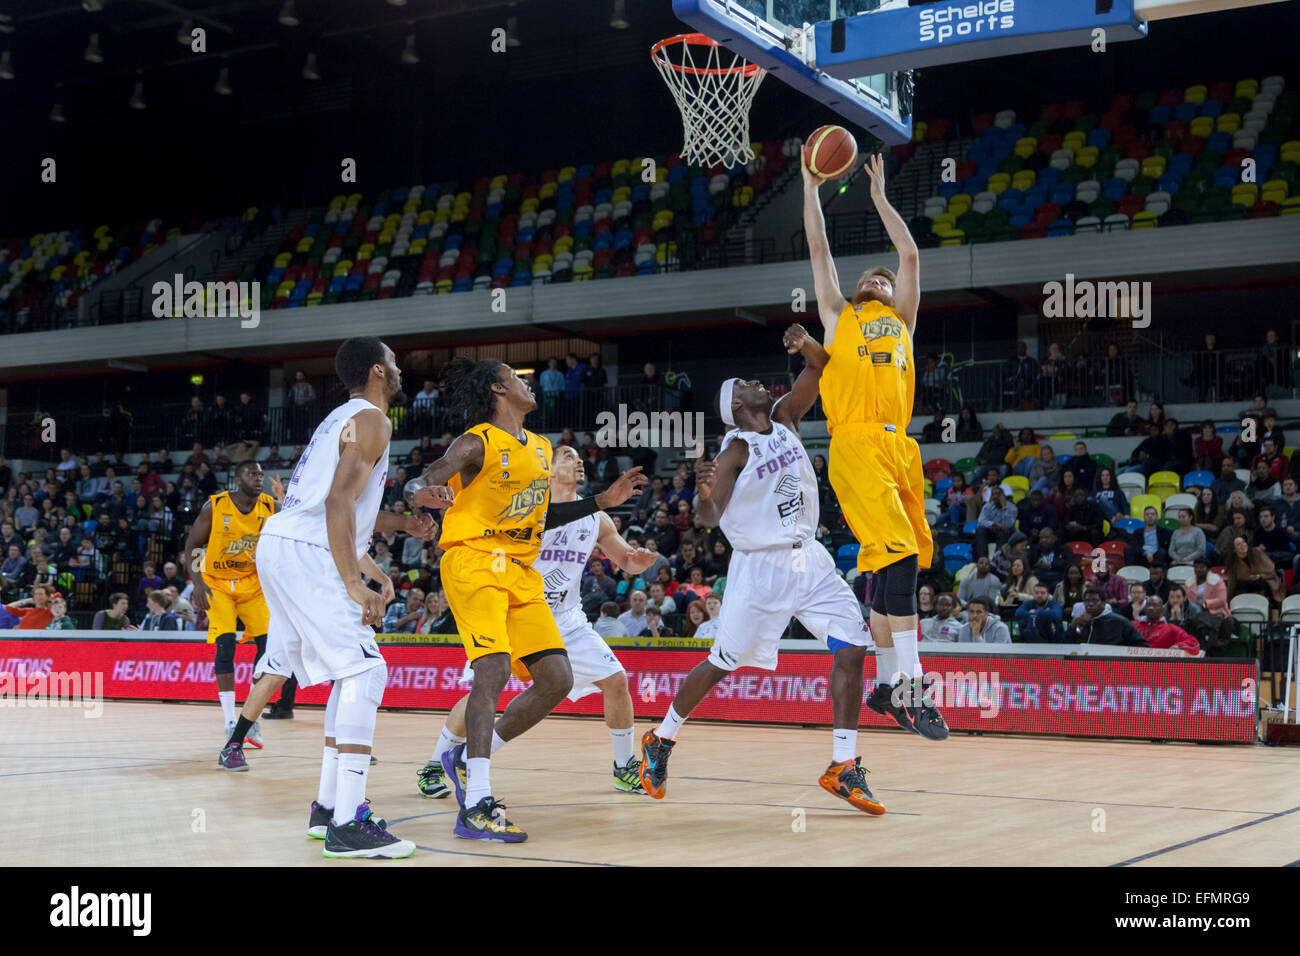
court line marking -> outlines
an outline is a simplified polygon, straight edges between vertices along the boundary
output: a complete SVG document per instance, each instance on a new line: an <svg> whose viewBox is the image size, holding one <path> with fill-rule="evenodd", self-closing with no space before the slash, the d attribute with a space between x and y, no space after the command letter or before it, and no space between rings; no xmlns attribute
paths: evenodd
<svg viewBox="0 0 1300 956"><path fill-rule="evenodd" d="M1111 864L1112 867L1122 867L1196 844L1249 827L1274 820L1300 811L1300 805L1288 810L1277 812L1253 821L1246 822L1218 831L1175 844L1128 859Z"/></svg>
<svg viewBox="0 0 1300 956"><path fill-rule="evenodd" d="M744 807L811 810L817 812L835 812L858 816L874 816L852 808L844 807L823 807L807 808L792 804L742 803L722 801L685 801L677 800L671 802L678 805ZM617 807L637 805L648 806L651 801L647 800L604 802L582 802L539 804L511 804L519 808ZM458 812L458 810L450 809L442 811L434 811L402 818L396 818L386 821L391 825L397 825L420 819L444 816ZM883 815L912 816L923 816L919 812L891 811ZM652 801L657 804L663 801Z"/></svg>
<svg viewBox="0 0 1300 956"><path fill-rule="evenodd" d="M519 856L501 854L454 850L435 848L416 844L416 849L427 852L494 859L515 860L527 862L577 865L582 866L623 867L627 864L574 860L564 860L547 858Z"/></svg>

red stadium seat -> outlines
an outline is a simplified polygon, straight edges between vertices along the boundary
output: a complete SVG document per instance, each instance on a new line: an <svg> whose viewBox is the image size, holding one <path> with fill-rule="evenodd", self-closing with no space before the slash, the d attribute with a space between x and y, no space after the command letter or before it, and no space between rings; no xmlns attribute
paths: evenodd
<svg viewBox="0 0 1300 956"><path fill-rule="evenodd" d="M1091 555L1093 547L1090 542L1084 541L1074 541L1066 543L1067 548L1080 558L1087 558Z"/></svg>
<svg viewBox="0 0 1300 956"><path fill-rule="evenodd" d="M941 458L936 458L924 463L923 467L924 475L932 481L938 480L942 478L951 477L952 473L952 466L949 460Z"/></svg>

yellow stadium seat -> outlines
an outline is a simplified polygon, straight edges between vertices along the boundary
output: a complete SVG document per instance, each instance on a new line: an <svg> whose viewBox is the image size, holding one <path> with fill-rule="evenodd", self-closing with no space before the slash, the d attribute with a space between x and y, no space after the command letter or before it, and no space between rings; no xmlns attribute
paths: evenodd
<svg viewBox="0 0 1300 956"><path fill-rule="evenodd" d="M1065 134L1061 142L1061 148L1068 149L1076 153L1086 145L1085 133L1076 129Z"/></svg>
<svg viewBox="0 0 1300 956"><path fill-rule="evenodd" d="M1003 173L996 173L989 177L987 185L987 190L996 194L1006 190L1010 186L1011 178L1009 174Z"/></svg>
<svg viewBox="0 0 1300 956"><path fill-rule="evenodd" d="M1098 147L1092 146L1084 146L1076 152L1075 163L1082 167L1089 168L1095 165L1099 155L1099 151Z"/></svg>
<svg viewBox="0 0 1300 956"><path fill-rule="evenodd" d="M1162 500L1156 495L1148 493L1134 496L1130 502L1130 516L1139 519L1143 519L1143 513L1146 507L1155 507L1158 513L1161 510Z"/></svg>
<svg viewBox="0 0 1300 956"><path fill-rule="evenodd" d="M1252 183L1242 183L1232 187L1231 200L1232 203L1249 208L1254 206L1258 197L1258 186Z"/></svg>
<svg viewBox="0 0 1300 956"><path fill-rule="evenodd" d="M1214 127L1214 119L1210 117L1198 116L1192 120L1189 126L1189 130L1193 135L1205 138L1212 134Z"/></svg>
<svg viewBox="0 0 1300 956"><path fill-rule="evenodd" d="M1258 80L1252 79L1242 79L1237 82L1234 89L1234 98L1241 98L1252 99L1258 94L1259 88L1259 84Z"/></svg>
<svg viewBox="0 0 1300 956"><path fill-rule="evenodd" d="M962 245L966 234L963 230L954 229L941 235L940 247L958 247Z"/></svg>
<svg viewBox="0 0 1300 956"><path fill-rule="evenodd" d="M1146 229L1158 227L1158 217L1155 212L1145 211L1135 213L1131 226L1132 229Z"/></svg>
<svg viewBox="0 0 1300 956"><path fill-rule="evenodd" d="M1033 155L1037 150L1037 137L1026 136L1017 140L1014 149L1014 154L1019 157L1026 158Z"/></svg>
<svg viewBox="0 0 1300 956"><path fill-rule="evenodd" d="M955 217L969 211L973 203L973 197L967 193L961 193L951 197L948 203L947 211Z"/></svg>
<svg viewBox="0 0 1300 956"><path fill-rule="evenodd" d="M1207 95L1207 89L1205 85L1198 84L1187 87L1185 91L1185 102L1192 103L1199 105L1204 103Z"/></svg>

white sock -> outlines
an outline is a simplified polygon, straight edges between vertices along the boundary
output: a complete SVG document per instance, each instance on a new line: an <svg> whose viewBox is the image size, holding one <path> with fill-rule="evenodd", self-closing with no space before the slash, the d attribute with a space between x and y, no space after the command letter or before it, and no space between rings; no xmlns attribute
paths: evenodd
<svg viewBox="0 0 1300 956"><path fill-rule="evenodd" d="M898 659L896 647L884 647L877 645L876 652L876 683L892 686L895 681L895 675L898 669L897 663Z"/></svg>
<svg viewBox="0 0 1300 956"><path fill-rule="evenodd" d="M219 691L219 699L226 725L237 722L237 713L235 707L235 692L233 691Z"/></svg>
<svg viewBox="0 0 1300 956"><path fill-rule="evenodd" d="M507 741L500 737L495 730L493 730L492 737L492 741L490 753L494 755L501 747L505 745Z"/></svg>
<svg viewBox="0 0 1300 956"><path fill-rule="evenodd" d="M634 738L635 727L631 727L624 729L610 729L609 734L613 745L615 766L623 767L633 758Z"/></svg>
<svg viewBox="0 0 1300 956"><path fill-rule="evenodd" d="M893 632L892 636L898 653L897 666L904 676L919 678L923 673L920 664L917 645L918 639L915 631L904 631L900 632Z"/></svg>
<svg viewBox="0 0 1300 956"><path fill-rule="evenodd" d="M365 799L366 780L370 764L370 753L339 753L336 792L336 805L333 815L333 822L337 825L345 824L354 818L357 809Z"/></svg>
<svg viewBox="0 0 1300 956"><path fill-rule="evenodd" d="M326 746L323 750L323 756L317 802L321 807L333 809L336 802L337 782L339 755L337 748Z"/></svg>
<svg viewBox="0 0 1300 956"><path fill-rule="evenodd" d="M660 726L656 732L659 737L669 739L675 740L686 718L677 714L674 707L671 704Z"/></svg>
<svg viewBox="0 0 1300 956"><path fill-rule="evenodd" d="M434 752L429 762L434 763L439 762L442 755L449 750L460 744L465 742L465 738L456 736L450 733L445 725L440 732L439 739Z"/></svg>
<svg viewBox="0 0 1300 956"><path fill-rule="evenodd" d="M466 808L474 807L482 799L491 795L490 770L490 758L470 758L466 760L468 777L465 798L465 804Z"/></svg>
<svg viewBox="0 0 1300 956"><path fill-rule="evenodd" d="M857 755L856 750L858 731L854 729L837 729L833 729L833 762L852 762Z"/></svg>

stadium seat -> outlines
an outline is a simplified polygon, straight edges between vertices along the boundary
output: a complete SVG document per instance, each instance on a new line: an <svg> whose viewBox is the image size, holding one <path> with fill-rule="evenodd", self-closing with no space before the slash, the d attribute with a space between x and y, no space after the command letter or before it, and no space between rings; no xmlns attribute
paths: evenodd
<svg viewBox="0 0 1300 956"><path fill-rule="evenodd" d="M1026 476L1012 474L1003 479L1003 483L1013 489L1013 501L1017 503L1028 495L1029 487L1029 482Z"/></svg>
<svg viewBox="0 0 1300 956"><path fill-rule="evenodd" d="M950 574L955 574L972 561L972 546L964 541L946 545L943 550L945 569Z"/></svg>
<svg viewBox="0 0 1300 956"><path fill-rule="evenodd" d="M842 545L837 552L835 564L837 568L842 571L846 571L856 568L857 558L860 548L858 543L854 542L848 544Z"/></svg>
<svg viewBox="0 0 1300 956"><path fill-rule="evenodd" d="M1300 594L1286 596L1282 602L1280 614L1280 622L1285 625L1289 625L1300 624Z"/></svg>
<svg viewBox="0 0 1300 956"><path fill-rule="evenodd" d="M1165 470L1152 473L1148 480L1148 486L1161 485L1173 485L1176 489L1180 482L1180 478L1176 472Z"/></svg>
<svg viewBox="0 0 1300 956"><path fill-rule="evenodd" d="M1072 541L1066 543L1066 547L1079 558L1087 558L1091 555L1093 547L1090 542L1084 541Z"/></svg>
<svg viewBox="0 0 1300 956"><path fill-rule="evenodd" d="M1127 498L1146 493L1146 478L1139 472L1127 472L1117 476L1116 482Z"/></svg>
<svg viewBox="0 0 1300 956"><path fill-rule="evenodd" d="M1174 493L1165 498L1163 504L1165 517L1176 519L1179 509L1186 508L1194 513L1197 500L1194 495L1182 493Z"/></svg>
<svg viewBox="0 0 1300 956"><path fill-rule="evenodd" d="M1145 525L1142 519L1131 517L1126 517L1115 520L1115 527L1127 533L1131 534L1139 530Z"/></svg>
<svg viewBox="0 0 1300 956"><path fill-rule="evenodd" d="M1111 540L1109 541L1103 541L1098 547L1104 552L1107 557L1108 563L1113 562L1118 567L1124 566L1124 558L1126 547L1126 542L1118 540ZM1128 521L1133 519L1122 519Z"/></svg>
<svg viewBox="0 0 1300 956"><path fill-rule="evenodd" d="M1193 567L1186 565L1174 565L1167 569L1166 575L1170 582L1179 584L1185 587L1189 586L1195 579L1195 572ZM1300 598L1300 594L1295 597Z"/></svg>
<svg viewBox="0 0 1300 956"><path fill-rule="evenodd" d="M1150 579L1150 573L1148 569L1141 565L1125 565L1117 570L1117 575L1132 583L1147 583Z"/></svg>
<svg viewBox="0 0 1300 956"><path fill-rule="evenodd" d="M1244 593L1235 596L1230 603L1230 614L1240 622L1250 625L1266 625L1269 620L1269 603L1267 598L1260 594Z"/></svg>
<svg viewBox="0 0 1300 956"><path fill-rule="evenodd" d="M1161 507L1162 501L1157 495L1151 494L1142 494L1134 497L1130 502L1130 516L1141 521L1145 508L1150 507L1154 508L1159 512Z"/></svg>
<svg viewBox="0 0 1300 956"><path fill-rule="evenodd" d="M978 522L975 520L969 520L963 526L963 534L969 535L973 535L977 532L978 526Z"/></svg>

